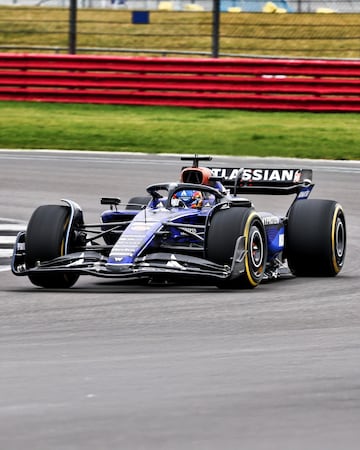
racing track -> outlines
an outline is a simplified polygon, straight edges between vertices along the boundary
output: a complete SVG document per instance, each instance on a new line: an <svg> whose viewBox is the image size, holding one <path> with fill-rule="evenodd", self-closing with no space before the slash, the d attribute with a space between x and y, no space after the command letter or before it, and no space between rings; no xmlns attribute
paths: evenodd
<svg viewBox="0 0 360 450"><path fill-rule="evenodd" d="M70 291L57 292L34 289L26 279L16 278L8 271L0 271L0 449L123 449L210 450L221 449L306 450L358 449L360 434L360 304L359 300L360 244L359 188L360 167L358 163L259 161L246 160L244 166L312 166L316 184L312 197L337 199L347 212L348 252L344 271L336 279L293 279L264 284L252 292L219 291L214 288L159 286L147 287L124 286L86 277ZM83 206L87 221L97 220L101 207L98 200L102 196L121 196L124 200L142 192L142 187L153 182L177 179L179 163L175 157L163 156L10 152L2 151L0 155L0 218L26 222L36 205L71 197ZM270 205L262 198L257 199L258 208L281 212L290 199L274 197ZM213 162L226 165L242 165L239 160L219 158Z"/></svg>

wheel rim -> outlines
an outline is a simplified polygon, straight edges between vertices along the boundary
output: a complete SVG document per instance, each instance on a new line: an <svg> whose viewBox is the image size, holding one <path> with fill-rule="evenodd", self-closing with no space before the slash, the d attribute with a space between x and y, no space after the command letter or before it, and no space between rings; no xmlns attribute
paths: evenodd
<svg viewBox="0 0 360 450"><path fill-rule="evenodd" d="M337 274L342 268L344 262L346 246L346 229L344 216L341 208L338 204L333 217L332 233L331 237L332 241L332 266L335 274Z"/></svg>
<svg viewBox="0 0 360 450"><path fill-rule="evenodd" d="M264 259L264 246L263 237L259 229L254 227L250 235L249 249L251 265L253 269L256 276L259 276L262 272L263 265Z"/></svg>
<svg viewBox="0 0 360 450"><path fill-rule="evenodd" d="M344 255L345 247L345 229L344 224L340 217L338 217L336 222L335 235L335 252L338 263L339 261L340 263Z"/></svg>

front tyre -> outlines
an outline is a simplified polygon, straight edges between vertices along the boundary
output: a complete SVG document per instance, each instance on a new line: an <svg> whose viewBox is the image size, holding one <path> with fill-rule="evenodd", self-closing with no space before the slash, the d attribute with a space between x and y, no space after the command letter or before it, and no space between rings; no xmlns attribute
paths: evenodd
<svg viewBox="0 0 360 450"><path fill-rule="evenodd" d="M263 277L265 269L267 256L267 243L266 236L263 224L260 218L253 209L242 207L234 207L216 211L211 220L207 235L206 244L206 257L210 260L219 264L231 266L237 240L240 236L244 236L245 240L244 272L232 279L222 282L218 287L225 288L235 288L239 289L254 288L260 283Z"/></svg>
<svg viewBox="0 0 360 450"><path fill-rule="evenodd" d="M286 253L289 267L292 273L297 276L320 276L329 277L336 276L341 270L344 263L346 247L346 228L344 211L341 206L337 202L330 200L321 200L315 199L297 201L290 209L287 228Z"/></svg>
<svg viewBox="0 0 360 450"><path fill-rule="evenodd" d="M70 216L70 210L67 206L53 205L44 205L37 208L32 215L27 228L25 245L26 251L25 263L27 269L34 268L40 262L48 261L58 257L63 256L72 250L66 247L66 234L69 226ZM50 273L31 273L28 275L29 279L34 285L46 288L70 288L78 279L80 275L72 273L48 272Z"/></svg>

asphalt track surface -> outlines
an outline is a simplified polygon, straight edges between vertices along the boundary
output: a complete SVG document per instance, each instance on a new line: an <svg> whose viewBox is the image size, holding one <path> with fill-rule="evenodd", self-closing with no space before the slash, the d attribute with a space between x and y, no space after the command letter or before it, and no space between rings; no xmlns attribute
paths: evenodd
<svg viewBox="0 0 360 450"><path fill-rule="evenodd" d="M13 276L9 270L0 271L0 449L138 449L203 450L221 449L306 450L358 449L360 438L360 299L359 288L360 262L359 163L215 158L214 164L226 166L310 167L314 169L315 188L311 198L335 199L345 207L348 232L348 247L345 267L338 277L330 279L302 278L267 283L250 292L222 291L212 287L160 286L130 286L84 277L69 291L40 290L32 286L27 279ZM102 209L99 200L101 196L119 196L124 199L141 194L148 183L178 179L180 163L176 157L163 156L1 151L0 156L0 222L24 225L37 205L57 202L62 198L72 198L83 207L86 221L96 221ZM256 208L281 213L289 203L289 198L259 198L255 199Z"/></svg>

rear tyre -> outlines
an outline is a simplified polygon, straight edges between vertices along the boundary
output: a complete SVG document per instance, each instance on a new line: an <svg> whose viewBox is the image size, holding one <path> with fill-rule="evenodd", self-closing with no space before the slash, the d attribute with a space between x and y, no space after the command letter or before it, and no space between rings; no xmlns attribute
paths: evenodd
<svg viewBox="0 0 360 450"><path fill-rule="evenodd" d="M254 288L261 282L265 270L267 254L267 243L266 236L263 224L260 218L253 209L241 207L235 207L217 211L212 218L207 235L206 246L206 257L210 260L219 264L231 266L237 239L241 236L245 236L245 271L236 278L222 282L218 286L222 288L234 288L239 289Z"/></svg>
<svg viewBox="0 0 360 450"><path fill-rule="evenodd" d="M327 277L336 276L342 268L344 263L346 247L346 228L344 212L342 208L337 202L330 200L316 200L302 200L295 203L290 209L287 228L286 253L289 267L292 273L297 276L322 276Z"/></svg>
<svg viewBox="0 0 360 450"><path fill-rule="evenodd" d="M37 208L32 215L29 222L26 233L26 255L25 262L27 269L33 268L40 262L48 261L71 252L71 249L65 249L66 232L69 226L70 214L69 208L65 206L55 205L45 205ZM46 288L70 288L78 279L80 275L72 273L50 273L32 273L28 275L29 279L34 285Z"/></svg>

